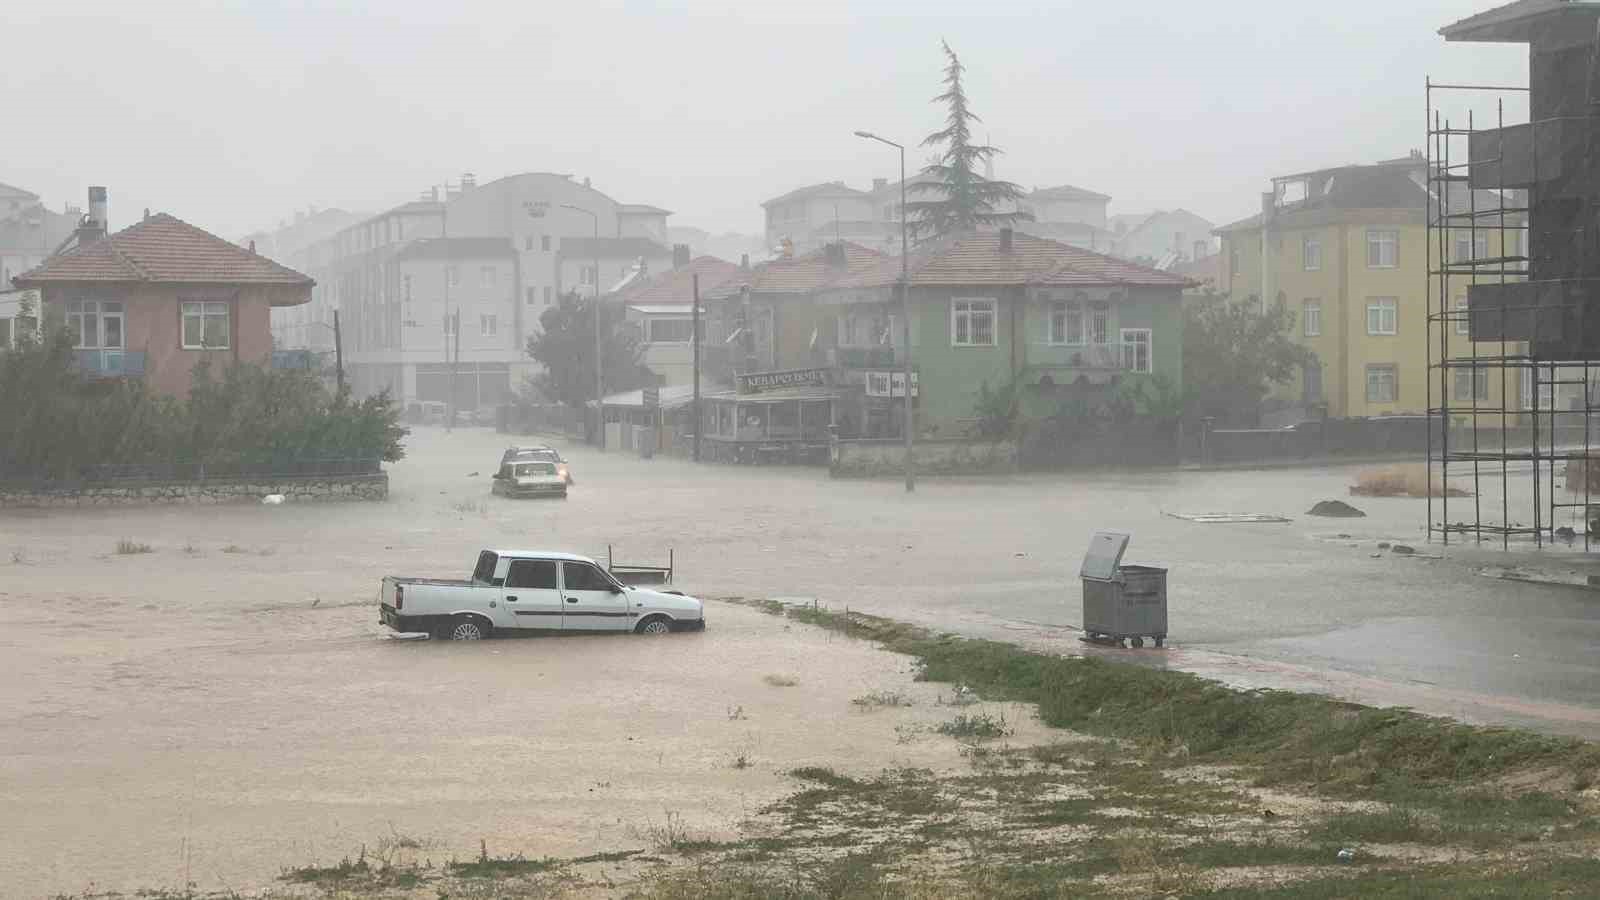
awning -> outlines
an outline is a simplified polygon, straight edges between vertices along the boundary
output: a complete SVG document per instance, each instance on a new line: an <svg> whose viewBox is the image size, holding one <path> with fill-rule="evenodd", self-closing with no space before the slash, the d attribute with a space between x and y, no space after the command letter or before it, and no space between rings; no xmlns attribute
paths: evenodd
<svg viewBox="0 0 1600 900"><path fill-rule="evenodd" d="M689 318L693 316L692 304L627 304L628 309L647 315L671 315ZM707 309L702 305L700 314L707 315Z"/></svg>

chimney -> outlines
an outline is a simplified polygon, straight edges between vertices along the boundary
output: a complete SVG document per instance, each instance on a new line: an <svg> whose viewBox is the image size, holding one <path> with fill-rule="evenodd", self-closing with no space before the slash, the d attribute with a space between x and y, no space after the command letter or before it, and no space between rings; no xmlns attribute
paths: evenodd
<svg viewBox="0 0 1600 900"><path fill-rule="evenodd" d="M1012 251L1013 247L1013 229L1010 227L1002 227L999 231L999 251L1003 253L1008 253Z"/></svg>
<svg viewBox="0 0 1600 900"><path fill-rule="evenodd" d="M77 233L77 242L80 246L94 243L105 237L107 230L107 189L103 186L91 186L88 190L88 212L81 218Z"/></svg>
<svg viewBox="0 0 1600 900"><path fill-rule="evenodd" d="M1272 219L1276 209L1276 199L1277 195L1275 191L1272 192L1263 192L1261 195L1261 204L1263 220L1268 222Z"/></svg>
<svg viewBox="0 0 1600 900"><path fill-rule="evenodd" d="M749 253L745 253L741 255L740 268L742 270L748 271L750 266L749 261Z"/></svg>
<svg viewBox="0 0 1600 900"><path fill-rule="evenodd" d="M885 189L888 184L888 178L874 178L872 182L874 191L879 191Z"/></svg>
<svg viewBox="0 0 1600 900"><path fill-rule="evenodd" d="M253 238L249 243L249 252L253 255L257 254L256 242Z"/></svg>
<svg viewBox="0 0 1600 900"><path fill-rule="evenodd" d="M844 244L835 242L825 245L825 262L828 267L833 268L844 268L846 264L846 257Z"/></svg>
<svg viewBox="0 0 1600 900"><path fill-rule="evenodd" d="M673 268L679 268L686 267L690 262L690 248L688 244L674 244L672 249L673 257Z"/></svg>
<svg viewBox="0 0 1600 900"><path fill-rule="evenodd" d="M462 173L460 181L462 192L473 190L476 186L475 173Z"/></svg>

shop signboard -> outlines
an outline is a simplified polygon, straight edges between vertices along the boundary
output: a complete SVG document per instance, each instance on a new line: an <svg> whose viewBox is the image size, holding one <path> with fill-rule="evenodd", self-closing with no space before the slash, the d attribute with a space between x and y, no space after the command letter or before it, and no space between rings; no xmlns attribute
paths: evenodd
<svg viewBox="0 0 1600 900"><path fill-rule="evenodd" d="M865 383L867 397L905 397L905 373L901 371L867 371ZM920 383L917 372L911 373L912 397L920 397Z"/></svg>
<svg viewBox="0 0 1600 900"><path fill-rule="evenodd" d="M828 383L828 370L823 368L805 369L741 374L737 376L737 393L748 394L793 387L825 387Z"/></svg>

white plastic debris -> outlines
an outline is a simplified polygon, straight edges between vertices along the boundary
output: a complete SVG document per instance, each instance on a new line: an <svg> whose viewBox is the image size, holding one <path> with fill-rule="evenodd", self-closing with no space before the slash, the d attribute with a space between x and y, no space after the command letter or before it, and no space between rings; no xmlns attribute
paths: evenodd
<svg viewBox="0 0 1600 900"><path fill-rule="evenodd" d="M1353 860L1355 856L1354 850L1346 848L1338 851L1337 856L1338 859L1343 862L1349 862Z"/></svg>
<svg viewBox="0 0 1600 900"><path fill-rule="evenodd" d="M283 504L285 500L285 496L281 494L272 494L262 497L262 503L266 505L279 505Z"/></svg>

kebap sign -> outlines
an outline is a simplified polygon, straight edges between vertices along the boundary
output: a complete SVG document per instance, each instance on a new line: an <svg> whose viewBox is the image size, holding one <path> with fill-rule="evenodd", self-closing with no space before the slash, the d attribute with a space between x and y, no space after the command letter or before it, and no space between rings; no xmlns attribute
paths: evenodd
<svg viewBox="0 0 1600 900"><path fill-rule="evenodd" d="M828 382L828 370L820 368L740 374L737 378L737 389L739 393L754 393L792 387L825 387Z"/></svg>

